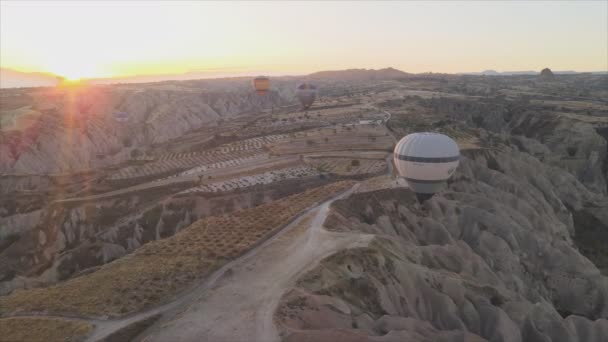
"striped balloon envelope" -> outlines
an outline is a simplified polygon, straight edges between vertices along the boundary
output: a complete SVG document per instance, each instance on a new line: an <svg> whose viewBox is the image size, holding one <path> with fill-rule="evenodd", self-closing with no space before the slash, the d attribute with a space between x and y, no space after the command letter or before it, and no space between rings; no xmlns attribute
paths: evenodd
<svg viewBox="0 0 608 342"><path fill-rule="evenodd" d="M394 151L394 162L397 170L400 176L405 179L411 189L416 193L419 200L423 201L431 197L435 193L441 191L446 185L448 180L454 173L459 163L460 157L460 151L455 141L444 134L424 132L426 133L416 133L410 134L401 139L397 144Z"/></svg>

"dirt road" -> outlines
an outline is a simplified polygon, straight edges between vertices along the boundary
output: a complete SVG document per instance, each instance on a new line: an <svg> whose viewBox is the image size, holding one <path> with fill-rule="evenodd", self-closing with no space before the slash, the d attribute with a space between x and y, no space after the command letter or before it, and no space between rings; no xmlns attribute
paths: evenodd
<svg viewBox="0 0 608 342"><path fill-rule="evenodd" d="M243 341L253 342L257 341L270 342L279 340L279 335L273 321L274 312L283 293L291 287L299 276L313 267L321 260L341 249L364 246L371 241L372 235L336 233L326 231L322 227L332 202L351 193L354 189L326 202L285 228L281 235L268 242L259 252L241 259L209 282L208 289L199 293L199 297L190 302L188 306L174 312L150 328L139 337L139 341Z"/></svg>

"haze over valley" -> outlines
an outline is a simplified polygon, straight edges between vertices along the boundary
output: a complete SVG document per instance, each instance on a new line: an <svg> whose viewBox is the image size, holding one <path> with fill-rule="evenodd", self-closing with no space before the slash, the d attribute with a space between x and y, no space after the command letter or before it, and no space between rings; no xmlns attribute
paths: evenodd
<svg viewBox="0 0 608 342"><path fill-rule="evenodd" d="M603 32L605 3L404 3L178 3L2 3L0 109L0 341L91 341L380 342L415 341L604 342L608 340L608 97L607 32ZM303 19L316 17L318 25L301 32ZM112 13L113 22L102 31L97 24ZM159 32L156 22L175 23ZM556 20L566 11L571 21ZM527 27L532 17L538 30ZM461 20L462 26L443 26Z"/></svg>

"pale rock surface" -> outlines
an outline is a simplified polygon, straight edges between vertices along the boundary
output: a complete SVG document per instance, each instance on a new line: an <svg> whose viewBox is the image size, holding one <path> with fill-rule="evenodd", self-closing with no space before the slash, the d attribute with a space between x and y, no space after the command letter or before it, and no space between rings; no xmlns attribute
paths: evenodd
<svg viewBox="0 0 608 342"><path fill-rule="evenodd" d="M559 341L604 342L608 337L608 278L577 249L573 237L578 230L591 228L575 221L569 211L586 212L607 226L608 204L598 195L590 191L568 172L542 163L530 155L503 147L503 152L487 150L467 153L448 189L420 206L407 189L396 189L357 194L335 203L326 223L327 229L349 233L374 233L377 237L370 247L343 251L329 257L299 280L295 288L284 296L276 315L286 341L334 340L339 341L464 341L555 342ZM335 310L318 296L336 298L349 306L349 310Z"/></svg>

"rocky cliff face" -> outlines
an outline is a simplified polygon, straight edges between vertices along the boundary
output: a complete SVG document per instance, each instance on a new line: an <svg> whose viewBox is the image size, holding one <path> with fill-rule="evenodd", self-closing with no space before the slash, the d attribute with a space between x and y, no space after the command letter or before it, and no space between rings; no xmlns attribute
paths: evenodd
<svg viewBox="0 0 608 342"><path fill-rule="evenodd" d="M503 149L503 152L485 150L468 153L448 190L420 206L408 190L393 189L359 194L335 203L326 224L327 229L341 232L375 234L375 241L367 248L344 251L330 257L299 280L297 286L285 296L276 317L284 329L284 341L527 341L604 341L608 333L608 278L578 250L583 248L576 240L581 232L593 228L606 233L608 205L603 198L591 192L572 175L558 168L546 165L526 153ZM586 221L601 225L596 227L586 226ZM582 212L587 221L576 218Z"/></svg>
<svg viewBox="0 0 608 342"><path fill-rule="evenodd" d="M499 101L467 100L442 98L421 101L422 105L430 109L435 113L445 114L457 120L461 120L473 126L484 128L491 132L512 136L512 141L522 151L531 153L546 163L565 169L574 175L593 192L606 193L608 174L608 143L606 131L608 124L600 115L595 122L591 116L584 119L574 113L560 112L542 105L535 106L524 102L512 101ZM604 115L608 113L599 113Z"/></svg>
<svg viewBox="0 0 608 342"><path fill-rule="evenodd" d="M31 212L0 218L0 225L5 225L0 232L0 295L5 295L16 289L49 285L85 272L95 271L96 267L121 257L148 242L168 237L200 218L213 215L218 215L253 206L298 192L326 181L317 178L283 181L276 187L269 186L262 191L256 190L211 196L197 195L167 197L166 193L177 193L180 188L144 192L136 195L97 201L93 203L55 204Z"/></svg>
<svg viewBox="0 0 608 342"><path fill-rule="evenodd" d="M150 145L164 143L192 130L216 125L217 121L268 107L270 101L280 104L288 102L281 93L262 98L240 84L244 81L233 81L230 89L225 89L227 85L219 84L214 88L202 88L194 81L188 86L165 85L96 87L72 92L53 89L36 92L29 106L37 114L35 123L26 135L23 131L8 130L0 131L0 173L16 173L37 174L71 172L101 167L129 159L132 150L146 150ZM113 118L116 111L128 112L128 122L118 122Z"/></svg>

